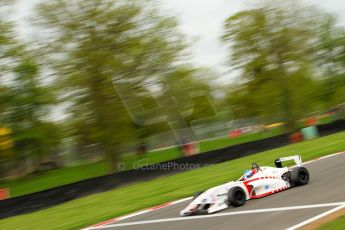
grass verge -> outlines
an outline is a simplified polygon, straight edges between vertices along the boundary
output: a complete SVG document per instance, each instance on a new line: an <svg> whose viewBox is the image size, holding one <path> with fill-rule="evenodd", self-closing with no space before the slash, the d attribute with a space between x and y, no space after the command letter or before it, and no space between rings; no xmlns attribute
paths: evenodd
<svg viewBox="0 0 345 230"><path fill-rule="evenodd" d="M345 223L345 215L343 216L338 218L332 222L328 223L324 225L320 226L321 227L316 229L320 230L335 230L344 229Z"/></svg>
<svg viewBox="0 0 345 230"><path fill-rule="evenodd" d="M10 197L14 197L31 193L79 181L94 177L101 176L107 174L107 170L109 169L109 164L104 161L100 162L71 167L62 168L45 172L39 175L31 176L16 180L5 182L7 183L0 183L0 188L10 188ZM277 128L265 133L253 133L245 134L235 138L223 137L210 140L204 140L200 142L200 151L203 152L243 143L253 141L278 135L283 132L281 128ZM143 163L148 164L153 164L178 158L182 156L182 154L176 147L150 152L144 155L129 155L125 156L120 160L124 162L125 170L133 169L134 162L141 161L141 166Z"/></svg>
<svg viewBox="0 0 345 230"><path fill-rule="evenodd" d="M87 226L114 217L141 209L173 200L189 196L197 192L228 181L236 179L242 174L244 169L248 168L252 162L256 162L260 165L272 165L275 158L297 154L302 155L304 161L318 157L345 150L345 132L336 134L279 148L263 152L246 157L203 168L190 171L171 176L158 178L154 180L142 183L132 185L78 199L50 208L33 213L4 219L0 221L0 229L4 230L9 229L75 229Z"/></svg>
<svg viewBox="0 0 345 230"><path fill-rule="evenodd" d="M344 229L345 227L345 215L343 215L330 222L323 224L319 227L318 226L317 230L335 230ZM344 213L344 211L341 212Z"/></svg>

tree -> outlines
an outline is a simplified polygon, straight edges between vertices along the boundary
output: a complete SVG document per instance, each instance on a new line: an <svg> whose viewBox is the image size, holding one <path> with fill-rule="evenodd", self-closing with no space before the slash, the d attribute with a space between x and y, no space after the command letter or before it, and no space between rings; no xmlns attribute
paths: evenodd
<svg viewBox="0 0 345 230"><path fill-rule="evenodd" d="M13 0L5 0L0 2L0 83L4 80L5 76L15 64L16 58L22 52L23 47L20 43L16 38L16 35L14 31L14 23L8 20L8 16L10 13L11 8L15 1Z"/></svg>
<svg viewBox="0 0 345 230"><path fill-rule="evenodd" d="M71 105L69 110L70 118L77 124L73 127L80 138L90 140L101 149L111 162L111 172L116 171L116 164L119 158L121 145L125 145L127 139L131 137L131 122L121 99L117 90L118 85L126 84L135 89L146 86L150 80L157 78L174 67L174 63L179 60L185 48L182 41L182 36L177 32L175 19L162 14L156 3L152 1L123 1L101 0L93 1L79 0L75 1L60 0L52 2L41 3L37 6L36 15L36 24L46 39L40 41L45 44L42 48L49 65L55 71L56 81L60 97ZM82 138L85 134L89 138Z"/></svg>
<svg viewBox="0 0 345 230"><path fill-rule="evenodd" d="M56 152L59 146L61 138L59 138L59 128L54 124L46 120L50 106L54 104L55 100L48 87L42 86L38 78L38 66L31 60L27 60L21 62L14 70L14 77L8 87L8 91L2 96L7 98L5 104L6 106L1 115L1 120L11 128L14 145L14 149L16 156L19 160L28 159L34 160L35 166L39 166L42 161L48 156Z"/></svg>
<svg viewBox="0 0 345 230"><path fill-rule="evenodd" d="M324 109L336 106L341 103L345 103L345 96L344 92L345 84L345 43L344 28L337 26L337 20L333 17L329 17L327 21L326 19L322 25L321 23L322 30L320 34L320 39L319 50L316 56L316 61L319 70L321 74L319 95L320 99L324 102Z"/></svg>
<svg viewBox="0 0 345 230"><path fill-rule="evenodd" d="M16 37L14 30L14 23L9 20L9 16L13 5L16 2L13 0L5 0L0 2L0 130L2 130L3 135L0 135L1 142L0 151L0 178L2 178L4 174L5 170L4 168L8 158L12 157L13 153L12 149L13 145L12 133L9 128L9 124L3 119L3 113L8 109L7 100L8 100L9 88L7 83L11 80L11 74L12 70L17 63L20 56L23 50L23 47ZM10 130L5 132L4 130Z"/></svg>
<svg viewBox="0 0 345 230"><path fill-rule="evenodd" d="M15 1L13 0L5 0L0 2L0 115L6 108L6 103L8 99L9 86L8 84L11 80L13 70L19 61L23 54L24 49L24 45L17 39L14 30L14 23L8 20L8 16ZM7 125L4 121L0 119L0 128Z"/></svg>
<svg viewBox="0 0 345 230"><path fill-rule="evenodd" d="M313 68L313 60L318 50L319 41L318 36L320 30L318 26L327 15L312 7L301 6L295 1L266 1L261 5L259 5L255 8L243 11L232 16L226 19L224 26L224 33L222 38L231 50L230 52L229 65L242 71L241 79L247 91L246 95L249 95L253 103L257 108L253 109L249 109L259 114L274 115L279 115L287 124L289 131L294 130L296 120L303 117L309 112L313 111L314 107L308 106L315 96L315 89L312 76ZM300 85L304 86L302 90L297 88Z"/></svg>
<svg viewBox="0 0 345 230"><path fill-rule="evenodd" d="M193 68L186 66L181 66L166 74L163 79L161 86L161 95L157 98L163 109L160 113L166 116L169 124L175 136L177 142L180 143L196 141L196 137L190 127L192 121L214 115L215 111L210 103L210 99L212 98L210 87L207 82L207 76L204 69Z"/></svg>
<svg viewBox="0 0 345 230"><path fill-rule="evenodd" d="M169 126L175 139L175 143L182 143L192 141L196 141L195 136L191 129L191 123L196 120L212 116L214 117L215 113L213 97L211 93L211 88L208 82L215 75L211 71L200 68L196 68L186 65L180 65L165 74L153 84L150 90L144 90L140 88L136 90L136 97L125 88L121 89L123 96L127 92L128 96L125 100L128 108L136 121L135 128L137 132L137 136L142 138L140 145L144 145L145 138L157 133L169 131Z"/></svg>

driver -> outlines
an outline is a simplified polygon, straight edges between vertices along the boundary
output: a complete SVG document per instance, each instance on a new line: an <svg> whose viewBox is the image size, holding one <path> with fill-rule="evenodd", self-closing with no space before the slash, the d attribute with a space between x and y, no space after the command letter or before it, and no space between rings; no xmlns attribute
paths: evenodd
<svg viewBox="0 0 345 230"><path fill-rule="evenodd" d="M244 175L244 179L246 180L250 178L257 173L258 170L255 168L251 170L245 170Z"/></svg>

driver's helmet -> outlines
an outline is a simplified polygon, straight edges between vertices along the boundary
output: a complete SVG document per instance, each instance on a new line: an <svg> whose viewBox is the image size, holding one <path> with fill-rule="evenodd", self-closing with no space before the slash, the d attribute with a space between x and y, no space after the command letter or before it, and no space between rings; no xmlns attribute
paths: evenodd
<svg viewBox="0 0 345 230"><path fill-rule="evenodd" d="M257 171L256 169L251 169L253 170L245 170L244 173L244 179L247 179L253 176Z"/></svg>
<svg viewBox="0 0 345 230"><path fill-rule="evenodd" d="M244 173L244 179L246 179L250 178L253 174L252 170L245 170Z"/></svg>

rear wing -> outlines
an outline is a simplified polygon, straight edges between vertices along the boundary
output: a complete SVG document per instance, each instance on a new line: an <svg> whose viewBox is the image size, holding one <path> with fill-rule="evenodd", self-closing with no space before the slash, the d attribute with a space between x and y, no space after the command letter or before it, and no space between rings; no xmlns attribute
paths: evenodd
<svg viewBox="0 0 345 230"><path fill-rule="evenodd" d="M291 156L277 159L275 160L275 164L277 168L282 168L283 166L282 167L282 162L294 160L295 164L298 166L302 167L303 166L301 156L299 155L294 155L296 156Z"/></svg>

